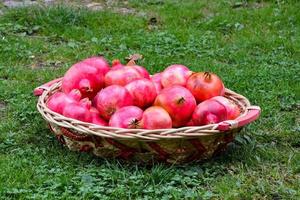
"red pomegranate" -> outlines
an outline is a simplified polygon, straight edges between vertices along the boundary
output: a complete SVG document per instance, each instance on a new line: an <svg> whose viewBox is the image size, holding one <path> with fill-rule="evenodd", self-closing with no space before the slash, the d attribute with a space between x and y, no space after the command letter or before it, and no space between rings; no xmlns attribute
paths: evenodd
<svg viewBox="0 0 300 200"><path fill-rule="evenodd" d="M66 94L62 92L57 92L48 99L47 103L47 107L53 111L58 113L61 114L63 113L63 110L66 105L72 103L77 102L80 100L81 96L81 94L79 90L75 89L68 94Z"/></svg>
<svg viewBox="0 0 300 200"><path fill-rule="evenodd" d="M106 86L115 85L119 85L124 86L129 83L135 80L137 80L143 78L143 76L135 69L131 67L127 66L123 67L121 67L117 69L110 70L105 76L105 84Z"/></svg>
<svg viewBox="0 0 300 200"><path fill-rule="evenodd" d="M150 75L148 71L143 67L138 65L132 65L128 67L131 67L137 70L140 74L142 76L146 79L150 79Z"/></svg>
<svg viewBox="0 0 300 200"><path fill-rule="evenodd" d="M97 96L96 95L97 99L93 100L98 104L96 106L100 114L105 120L109 120L111 116L112 115L119 109L123 107L133 105L133 101L131 96L129 92L124 87L117 85L111 85L101 90Z"/></svg>
<svg viewBox="0 0 300 200"><path fill-rule="evenodd" d="M112 66L111 70L119 69L125 66L119 61L121 60L116 59L112 61Z"/></svg>
<svg viewBox="0 0 300 200"><path fill-rule="evenodd" d="M232 120L237 118L240 114L240 110L238 106L234 103L228 99L222 96L215 96L217 97L213 97L212 99L217 101L222 104L226 108L227 112L227 119Z"/></svg>
<svg viewBox="0 0 300 200"><path fill-rule="evenodd" d="M195 125L192 119L190 121L189 120L185 126L195 126Z"/></svg>
<svg viewBox="0 0 300 200"><path fill-rule="evenodd" d="M185 86L187 81L187 80L192 73L186 66L178 64L175 64L168 67L162 72L161 83L164 88L169 87L174 85Z"/></svg>
<svg viewBox="0 0 300 200"><path fill-rule="evenodd" d="M136 70L143 78L150 79L150 75L148 71L143 67L135 64L136 63L128 63L126 66L129 67L130 67ZM112 66L112 70L119 69L125 67L120 61L121 60L116 59L114 61L113 59Z"/></svg>
<svg viewBox="0 0 300 200"><path fill-rule="evenodd" d="M97 107L97 100L100 93L99 91L94 98L92 100L92 106Z"/></svg>
<svg viewBox="0 0 300 200"><path fill-rule="evenodd" d="M196 98L197 102L200 102L211 98L215 96L223 96L225 91L225 88L223 83L221 79L215 74L208 72L199 72L192 75L191 75L187 82L186 87L194 96Z"/></svg>
<svg viewBox="0 0 300 200"><path fill-rule="evenodd" d="M161 107L157 106L153 106L148 108L144 111L142 118L142 127L145 129L163 129L172 128L172 120L168 112Z"/></svg>
<svg viewBox="0 0 300 200"><path fill-rule="evenodd" d="M63 115L66 117L72 118L78 120L85 122L91 122L91 115L89 111L91 107L91 103L89 99L87 98L85 98L80 101L81 102L76 102L66 105L64 109L63 110Z"/></svg>
<svg viewBox="0 0 300 200"><path fill-rule="evenodd" d="M166 110L168 112L172 119L172 123L173 127L179 127L185 125L189 120L196 106L196 102L195 99L191 93L185 88L181 86L171 86L171 87L163 89L160 93L156 98L154 104L156 106L160 106Z"/></svg>
<svg viewBox="0 0 300 200"><path fill-rule="evenodd" d="M105 59L103 58L105 57L98 57L94 56L96 57L91 57L84 60L82 62L87 64L91 66L96 68L103 73L104 76L110 69L109 65Z"/></svg>
<svg viewBox="0 0 300 200"><path fill-rule="evenodd" d="M218 101L211 99L207 99L209 100L204 101L197 106L193 113L192 118L194 125L204 125L209 124L218 123L227 119L227 112L225 106L224 106L220 103Z"/></svg>
<svg viewBox="0 0 300 200"><path fill-rule="evenodd" d="M123 107L116 111L111 117L109 121L109 126L123 128L130 128L128 129L140 128L140 121L142 117L143 113L143 110L138 107L134 106L125 106L127 107Z"/></svg>
<svg viewBox="0 0 300 200"><path fill-rule="evenodd" d="M133 105L137 106L141 108L145 108L151 105L154 101L157 95L156 90L154 84L149 80L144 78L142 79L136 80L126 85L125 87L129 92L132 97L133 101Z"/></svg>
<svg viewBox="0 0 300 200"><path fill-rule="evenodd" d="M157 94L159 94L162 89L161 80L161 73L157 73L151 76L152 83L153 82L156 89Z"/></svg>
<svg viewBox="0 0 300 200"><path fill-rule="evenodd" d="M91 117L92 119L91 118L91 123L96 124L102 126L107 126L108 124L105 120L100 117L100 114L98 110L94 107L93 106L90 110Z"/></svg>
<svg viewBox="0 0 300 200"><path fill-rule="evenodd" d="M86 62L79 62L71 67L65 74L62 81L62 91L68 94L71 90L76 89L80 90L81 93L83 97L86 97L93 98L102 87L103 89L104 83L104 76L106 72L106 68L100 69L100 67L94 67L85 63Z"/></svg>

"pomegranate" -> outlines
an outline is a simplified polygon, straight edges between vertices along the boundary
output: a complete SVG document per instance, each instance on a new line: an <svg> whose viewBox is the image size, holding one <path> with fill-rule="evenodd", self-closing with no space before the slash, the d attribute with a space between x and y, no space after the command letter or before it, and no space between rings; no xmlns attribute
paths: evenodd
<svg viewBox="0 0 300 200"><path fill-rule="evenodd" d="M57 92L53 95L51 96L47 102L47 107L53 111L58 113L61 114L63 113L63 110L66 105L72 103L79 101L81 97L80 91L76 89L74 89L68 94L66 94L62 92Z"/></svg>
<svg viewBox="0 0 300 200"><path fill-rule="evenodd" d="M150 79L150 75L149 73L144 67L136 65L135 63L131 63L129 64L128 62L128 65L125 65L128 67L134 68L141 76L147 79ZM123 67L126 67L120 62L121 61L117 59L112 61L112 70L119 69Z"/></svg>
<svg viewBox="0 0 300 200"><path fill-rule="evenodd" d="M225 88L223 83L221 79L215 74L208 72L199 72L192 75L191 75L187 82L186 88L191 91L191 92L194 96L198 102L200 102L211 98L215 96L223 96L225 91Z"/></svg>
<svg viewBox="0 0 300 200"><path fill-rule="evenodd" d="M193 120L192 119L184 126L195 126Z"/></svg>
<svg viewBox="0 0 300 200"><path fill-rule="evenodd" d="M178 64L175 64L168 67L162 72L161 83L164 88L169 87L173 85L177 85L184 86L186 85L187 80L192 73L186 66Z"/></svg>
<svg viewBox="0 0 300 200"><path fill-rule="evenodd" d="M91 122L92 118L90 113L89 111L91 107L91 101L87 98L85 98L80 101L81 102L76 102L66 105L64 109L63 110L63 114L66 118L67 117L79 120L85 122Z"/></svg>
<svg viewBox="0 0 300 200"><path fill-rule="evenodd" d="M128 67L131 67L137 70L141 76L147 79L150 79L150 74L149 73L144 67L136 65L132 65Z"/></svg>
<svg viewBox="0 0 300 200"><path fill-rule="evenodd" d="M162 108L158 106L154 106L147 108L144 112L142 118L142 127L145 129L164 129L171 128L172 126L172 120L170 116L167 111Z"/></svg>
<svg viewBox="0 0 300 200"><path fill-rule="evenodd" d="M145 108L151 105L154 101L157 95L157 93L154 84L150 80L143 78L145 79L142 79L136 80L126 85L125 87L129 92L132 97L133 101L133 105L137 106L141 108Z"/></svg>
<svg viewBox="0 0 300 200"><path fill-rule="evenodd" d="M194 125L204 125L209 124L218 123L227 119L227 112L225 106L224 106L220 103L218 101L211 99L207 99L209 100L204 101L197 106L193 113L192 118Z"/></svg>
<svg viewBox="0 0 300 200"><path fill-rule="evenodd" d="M156 106L160 106L166 110L168 112L172 119L172 123L173 127L179 127L184 125L189 121L196 106L196 101L192 94L185 88L181 86L171 86L171 87L163 89L160 93L156 98L154 104Z"/></svg>
<svg viewBox="0 0 300 200"><path fill-rule="evenodd" d="M94 107L93 107L90 109L91 119L92 117L91 121L92 123L102 126L107 126L108 124L105 120L100 117L100 114L98 110Z"/></svg>
<svg viewBox="0 0 300 200"><path fill-rule="evenodd" d="M129 128L131 129L136 128L140 128L140 121L142 117L143 113L143 110L138 107L134 106L125 106L127 107L123 107L116 111L111 117L109 121L109 126L123 128Z"/></svg>
<svg viewBox="0 0 300 200"><path fill-rule="evenodd" d="M212 99L217 101L222 104L226 108L227 112L227 119L232 120L237 118L240 114L240 110L238 106L234 103L228 99L222 96L215 96L217 97L213 97Z"/></svg>
<svg viewBox="0 0 300 200"><path fill-rule="evenodd" d="M82 62L87 64L91 66L96 68L103 73L104 76L110 69L109 65L106 60L102 57L98 57L94 56L96 57L91 57L84 60Z"/></svg>
<svg viewBox="0 0 300 200"><path fill-rule="evenodd" d="M152 76L151 77L152 82L153 82L156 89L157 94L159 94L162 89L161 80L161 73L157 73Z"/></svg>
<svg viewBox="0 0 300 200"><path fill-rule="evenodd" d="M100 93L99 91L94 98L92 100L92 106L96 107L97 105L97 100Z"/></svg>
<svg viewBox="0 0 300 200"><path fill-rule="evenodd" d="M112 115L119 109L123 107L133 105L133 101L131 96L129 92L124 87L117 85L113 85L105 88L101 90L97 96L96 95L97 99L93 100L98 104L96 106L100 114L105 120L109 120L111 116Z"/></svg>
<svg viewBox="0 0 300 200"><path fill-rule="evenodd" d="M143 76L135 69L131 67L127 66L124 67L115 69L114 69L108 72L105 76L105 84L106 86L115 85L119 85L124 86L129 83L135 80L137 80L143 78Z"/></svg>
<svg viewBox="0 0 300 200"><path fill-rule="evenodd" d="M93 98L97 93L104 85L104 75L105 69L104 72L99 68L94 67L83 62L80 62L74 65L66 72L62 81L62 91L66 93L68 93L73 89L79 89L83 97L86 97Z"/></svg>
<svg viewBox="0 0 300 200"><path fill-rule="evenodd" d="M119 61L121 60L116 59L112 61L112 66L111 70L119 69L125 66Z"/></svg>
<svg viewBox="0 0 300 200"><path fill-rule="evenodd" d="M92 102L87 98L83 98L85 99L81 99L79 102L80 105L90 110L92 105Z"/></svg>

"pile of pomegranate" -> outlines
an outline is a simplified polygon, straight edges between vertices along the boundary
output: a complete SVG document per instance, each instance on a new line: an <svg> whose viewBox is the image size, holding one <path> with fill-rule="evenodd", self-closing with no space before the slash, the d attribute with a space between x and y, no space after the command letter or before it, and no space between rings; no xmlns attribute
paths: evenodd
<svg viewBox="0 0 300 200"><path fill-rule="evenodd" d="M62 80L61 92L57 92L48 99L47 104L49 109L66 117L103 126L120 127L118 128L161 129L174 128L186 126L199 126L234 119L240 115L240 110L238 106L223 96L225 91L224 85L221 79L215 74L207 72L193 72L187 67L180 64L176 64L169 66L162 72L150 76L149 72L143 67L135 64L134 62L129 65L124 65L118 60L114 60L111 67L103 57L91 57L75 64L66 72Z"/></svg>

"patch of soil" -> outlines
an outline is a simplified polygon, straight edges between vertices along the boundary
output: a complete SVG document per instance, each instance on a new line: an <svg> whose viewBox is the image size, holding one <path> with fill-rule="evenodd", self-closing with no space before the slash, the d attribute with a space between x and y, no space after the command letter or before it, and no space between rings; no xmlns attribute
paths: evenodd
<svg viewBox="0 0 300 200"><path fill-rule="evenodd" d="M104 10L104 8L103 4L99 3L98 3L92 2L94 3L90 3L86 5L87 8L93 10Z"/></svg>
<svg viewBox="0 0 300 200"><path fill-rule="evenodd" d="M110 10L116 13L125 14L134 14L138 13L135 9L128 7L128 1L124 1L108 0L109 1L102 2L84 1L86 2L81 1L81 5L85 6L86 7L91 10Z"/></svg>
<svg viewBox="0 0 300 200"><path fill-rule="evenodd" d="M23 0L24 1L16 0L4 0L2 3L5 7L10 8L14 8L27 6L34 5L38 3L37 1Z"/></svg>
<svg viewBox="0 0 300 200"><path fill-rule="evenodd" d="M121 7L119 8L115 8L113 11L117 13L124 14L133 14L137 12L132 8Z"/></svg>
<svg viewBox="0 0 300 200"><path fill-rule="evenodd" d="M262 8L268 5L268 3L266 2L262 2L262 1L260 2L238 2L234 3L231 7L234 9L241 9L245 8L256 9Z"/></svg>
<svg viewBox="0 0 300 200"><path fill-rule="evenodd" d="M3 0L2 5L7 8L11 8L24 7L34 5L41 5L46 6L58 4L63 4L69 6L82 7L86 7L86 8L94 11L109 10L110 10L116 13L125 14L135 14L142 15L133 8L128 7L128 1L118 1L114 0L100 1L92 1L88 0L78 1L64 0L66 1L58 0L7 0Z"/></svg>
<svg viewBox="0 0 300 200"><path fill-rule="evenodd" d="M62 66L63 64L64 63L58 60L54 61L55 60L50 60L44 61L37 59L35 63L34 62L31 66L30 65L31 69L36 70L34 69L49 68L58 68Z"/></svg>

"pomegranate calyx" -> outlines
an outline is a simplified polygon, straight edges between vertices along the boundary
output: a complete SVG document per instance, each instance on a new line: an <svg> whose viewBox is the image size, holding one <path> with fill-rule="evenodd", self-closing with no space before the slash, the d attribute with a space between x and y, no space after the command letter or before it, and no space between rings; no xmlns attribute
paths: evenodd
<svg viewBox="0 0 300 200"><path fill-rule="evenodd" d="M112 62L112 67L116 66L121 64L120 60L118 59L114 59Z"/></svg>
<svg viewBox="0 0 300 200"><path fill-rule="evenodd" d="M141 126L140 125L140 121L137 119L133 119L130 124L130 128L140 128Z"/></svg>
<svg viewBox="0 0 300 200"><path fill-rule="evenodd" d="M180 97L177 101L177 104L183 104L185 102L185 98L184 97Z"/></svg>
<svg viewBox="0 0 300 200"><path fill-rule="evenodd" d="M204 72L204 78L210 80L211 78L211 73L209 72Z"/></svg>
<svg viewBox="0 0 300 200"><path fill-rule="evenodd" d="M80 90L88 93L91 92L93 92L93 88L92 90L90 82L88 79L82 79L79 83Z"/></svg>
<svg viewBox="0 0 300 200"><path fill-rule="evenodd" d="M110 114L110 116L114 114L116 111L116 109L112 107L108 107L110 108L107 108L106 112L107 112L109 116Z"/></svg>

